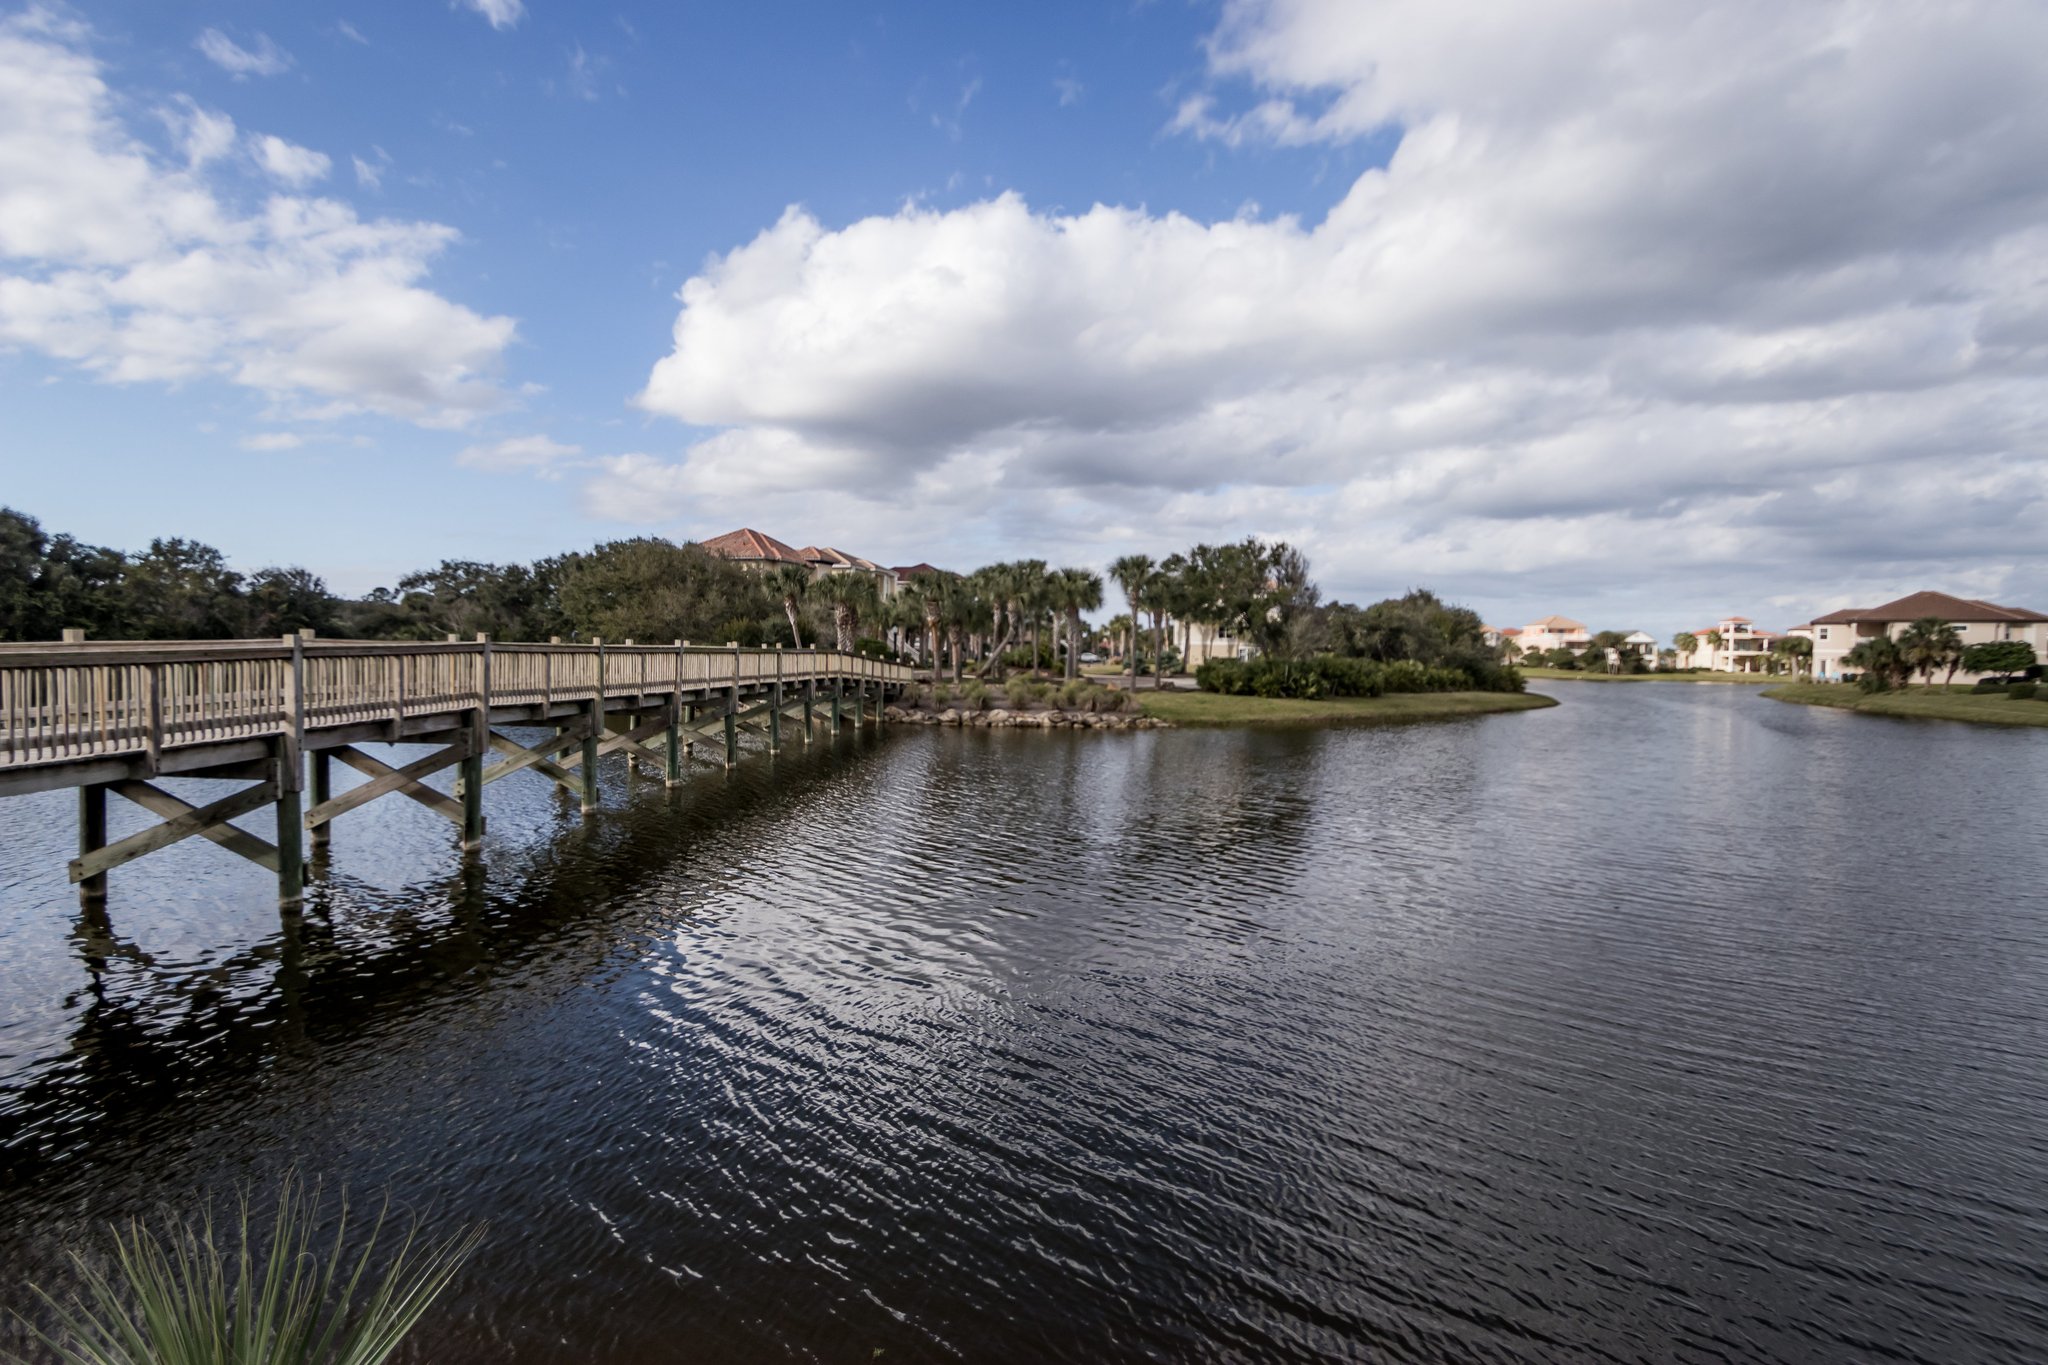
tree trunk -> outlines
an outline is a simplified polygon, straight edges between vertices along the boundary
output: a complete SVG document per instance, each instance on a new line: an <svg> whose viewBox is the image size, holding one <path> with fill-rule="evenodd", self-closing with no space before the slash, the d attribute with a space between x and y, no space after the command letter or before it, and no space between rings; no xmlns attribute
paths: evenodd
<svg viewBox="0 0 2048 1365"><path fill-rule="evenodd" d="M1065 676L1070 681L1078 677L1078 657L1079 611L1070 609L1068 613L1068 647Z"/></svg>
<svg viewBox="0 0 2048 1365"><path fill-rule="evenodd" d="M1163 616L1155 611L1153 615L1153 640L1155 655L1155 691L1163 687Z"/></svg>
<svg viewBox="0 0 2048 1365"><path fill-rule="evenodd" d="M800 649L804 648L798 623L797 604L793 598L784 598L785 610L791 626L795 648Z"/></svg>
<svg viewBox="0 0 2048 1365"><path fill-rule="evenodd" d="M854 649L856 641L856 617L851 607L844 604L835 604L834 615L837 644L838 650L843 653L851 653Z"/></svg>

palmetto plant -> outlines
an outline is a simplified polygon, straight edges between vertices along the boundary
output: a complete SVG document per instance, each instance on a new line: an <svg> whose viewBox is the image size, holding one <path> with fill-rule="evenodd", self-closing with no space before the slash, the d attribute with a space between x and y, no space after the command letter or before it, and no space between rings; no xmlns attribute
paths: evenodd
<svg viewBox="0 0 2048 1365"><path fill-rule="evenodd" d="M381 1210L356 1254L345 1251L350 1223L345 1199L328 1246L317 1245L321 1198L294 1177L283 1182L267 1247L257 1245L248 1195L240 1198L233 1250L221 1244L210 1209L198 1222L180 1221L159 1233L134 1220L113 1230L113 1248L104 1266L73 1252L81 1287L62 1300L37 1288L51 1325L35 1337L62 1365L375 1365L388 1359L482 1241L481 1226L423 1246L416 1225L409 1227L381 1276L370 1273L387 1219Z"/></svg>

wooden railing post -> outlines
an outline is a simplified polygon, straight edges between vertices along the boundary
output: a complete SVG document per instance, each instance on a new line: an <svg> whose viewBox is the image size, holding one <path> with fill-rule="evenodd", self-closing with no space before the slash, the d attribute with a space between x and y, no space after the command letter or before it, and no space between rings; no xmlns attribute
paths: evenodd
<svg viewBox="0 0 2048 1365"><path fill-rule="evenodd" d="M782 709L783 701L783 659L779 643L775 648L775 678L771 686L770 705L770 754L779 753L781 746Z"/></svg>
<svg viewBox="0 0 2048 1365"><path fill-rule="evenodd" d="M145 664L146 714L145 751L148 774L155 777L161 766L163 739L162 664Z"/></svg>

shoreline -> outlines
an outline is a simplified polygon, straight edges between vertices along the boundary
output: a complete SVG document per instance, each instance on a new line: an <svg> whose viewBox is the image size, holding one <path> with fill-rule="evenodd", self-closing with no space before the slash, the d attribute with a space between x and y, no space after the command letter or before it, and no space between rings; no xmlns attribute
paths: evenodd
<svg viewBox="0 0 2048 1365"><path fill-rule="evenodd" d="M1443 693L1395 693L1372 698L1283 699L1196 692L1163 691L1157 696L1141 694L1138 701L1148 715L1178 726L1200 728L1231 728L1421 722L1544 709L1559 705L1556 699L1533 693L1463 691Z"/></svg>
<svg viewBox="0 0 2048 1365"><path fill-rule="evenodd" d="M2048 702L2031 699L2016 699L2001 693L1977 693L1919 686L1907 690L1865 694L1852 684L1830 683L1783 683L1767 689L1760 695L1787 704L1816 706L1897 720L1938 720L2011 727L2048 727Z"/></svg>
<svg viewBox="0 0 2048 1365"><path fill-rule="evenodd" d="M1750 685L1757 686L1788 682L1788 678L1768 675L1707 672L1655 672L1639 674L1612 674L1517 666L1524 677L1529 680L1610 683L1693 683L1707 685Z"/></svg>

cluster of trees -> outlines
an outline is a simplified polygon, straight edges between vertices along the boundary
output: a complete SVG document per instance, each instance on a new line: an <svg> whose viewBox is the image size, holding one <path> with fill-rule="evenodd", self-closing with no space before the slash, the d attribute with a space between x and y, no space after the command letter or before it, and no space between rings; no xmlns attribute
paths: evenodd
<svg viewBox="0 0 2048 1365"><path fill-rule="evenodd" d="M1843 656L1844 669L1856 671L1858 685L1866 691L1883 691L1908 684L1916 673L1930 686L1936 673L1942 673L1944 686L1951 685L1958 670L2009 677L2033 667L2037 660L2032 646L2022 641L1994 641L1966 647L1956 626L1935 616L1915 619L1896 636L1878 635L1862 639Z"/></svg>
<svg viewBox="0 0 2048 1365"><path fill-rule="evenodd" d="M429 640L485 633L504 640L586 639L811 645L903 656L953 675L998 676L1020 663L1046 667L1063 656L1069 678L1090 638L1083 618L1104 606L1106 579L1087 568L1056 568L1037 558L992 564L966 574L928 572L905 581L888 597L875 577L857 573L815 575L803 565L749 571L691 544L631 538L521 564L446 560L355 600L342 599L304 567L279 566L240 574L212 547L184 539L155 539L145 553L130 554L47 533L31 516L0 508L0 640L53 639L73 625L100 639L255 639L309 628L329 637ZM1135 682L1146 654L1153 672L1171 657L1169 632L1178 633L1182 660L1197 626L1248 643L1264 657L1283 661L1325 656L1384 664L1405 661L1480 678L1499 667L1476 614L1420 590L1366 607L1320 600L1305 557L1290 544L1251 539L1202 545L1156 560L1141 554L1118 559L1109 574L1130 608L1109 631Z"/></svg>
<svg viewBox="0 0 2048 1365"><path fill-rule="evenodd" d="M1143 624L1149 617L1154 674L1165 671L1167 623L1172 622L1181 634L1179 658L1186 659L1196 625L1247 643L1268 654L1287 655L1296 652L1301 624L1317 610L1318 592L1304 554L1286 543L1250 539L1222 545L1202 544L1156 561L1144 554L1118 558L1109 571L1129 604L1130 614L1110 623L1110 631L1122 635L1121 647L1135 688L1141 658Z"/></svg>
<svg viewBox="0 0 2048 1365"><path fill-rule="evenodd" d="M281 634L303 628L334 629L340 605L316 576L298 567L269 567L244 575L228 568L220 552L199 542L177 538L154 539L146 552L132 553L86 544L67 534L48 534L33 517L0 507L0 640L52 640L68 627L81 627L98 639L200 639Z"/></svg>

